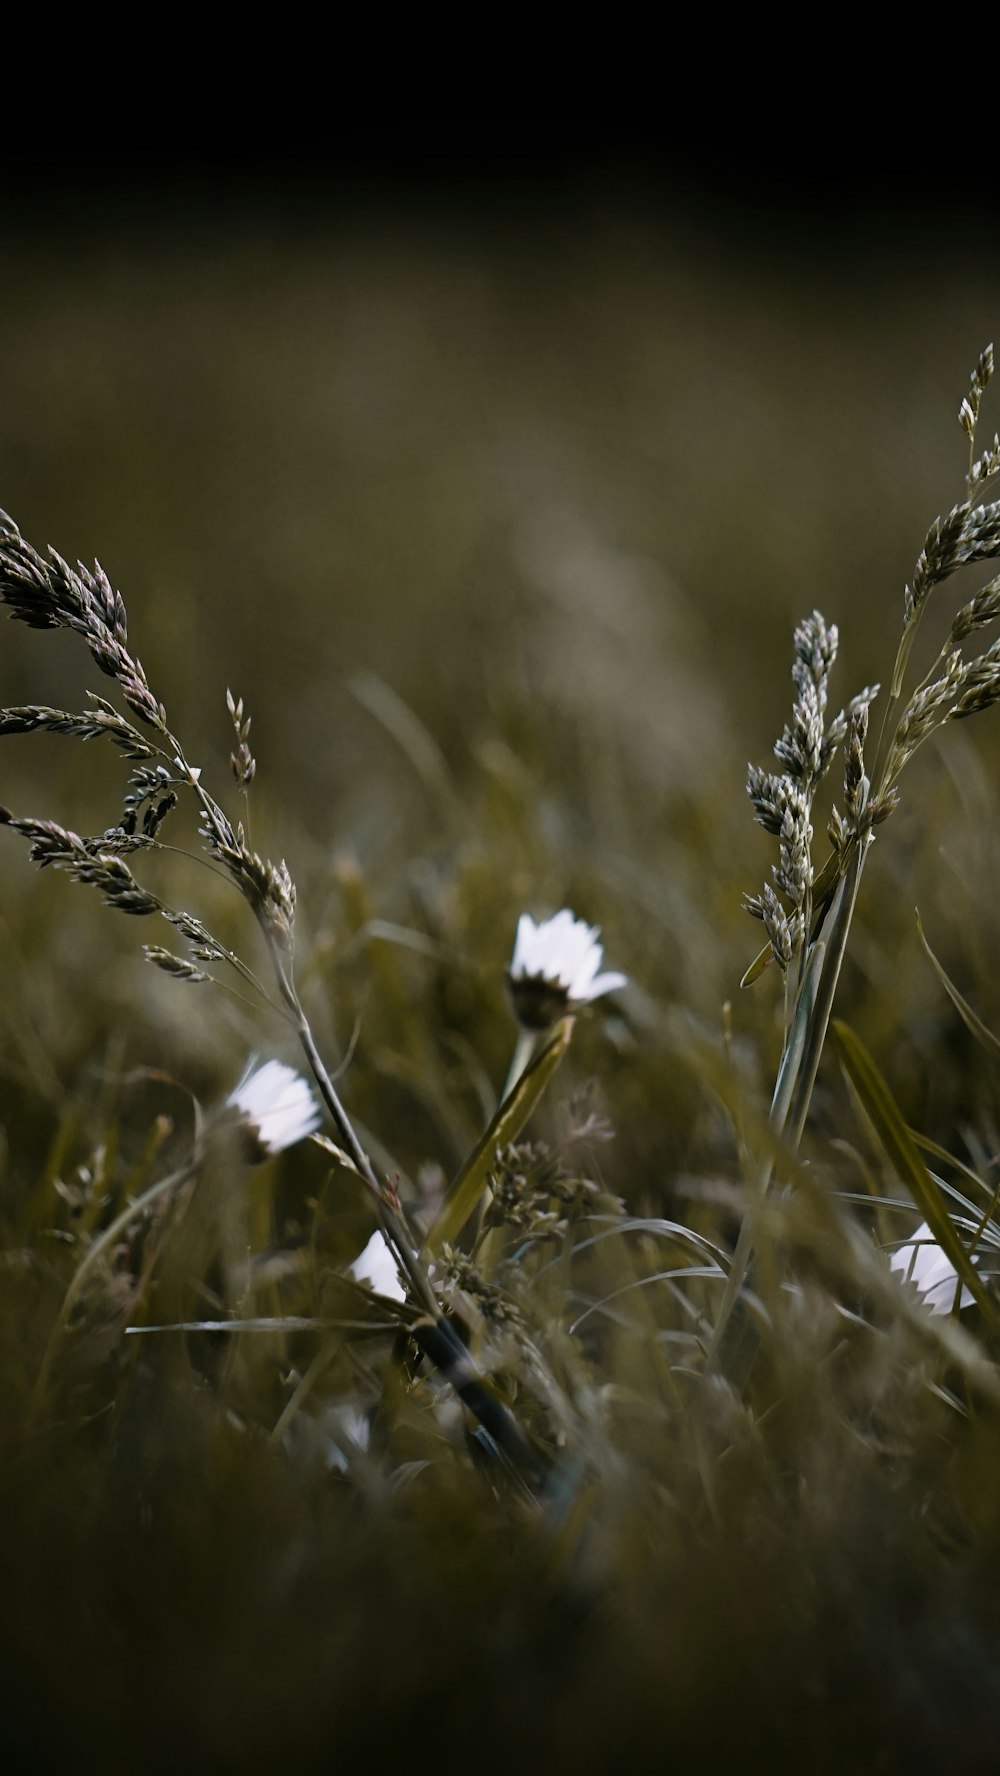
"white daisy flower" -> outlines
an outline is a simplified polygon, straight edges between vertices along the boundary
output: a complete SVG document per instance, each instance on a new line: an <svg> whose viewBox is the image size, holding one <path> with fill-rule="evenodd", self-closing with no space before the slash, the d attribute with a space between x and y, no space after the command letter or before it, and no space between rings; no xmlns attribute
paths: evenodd
<svg viewBox="0 0 1000 1776"><path fill-rule="evenodd" d="M348 1268L348 1274L360 1283L369 1282L376 1293L393 1300L401 1302L407 1298L400 1280L396 1262L381 1232L376 1230L360 1255Z"/></svg>
<svg viewBox="0 0 1000 1776"><path fill-rule="evenodd" d="M271 1060L255 1070L253 1061L238 1085L228 1098L227 1103L245 1118L256 1155L261 1160L282 1150L311 1134L320 1124L321 1112L306 1080L292 1068L276 1060Z"/></svg>
<svg viewBox="0 0 1000 1776"><path fill-rule="evenodd" d="M354 1454L366 1454L370 1446L371 1430L367 1413L354 1403L343 1403L333 1407L317 1419L317 1426L325 1442L326 1468L340 1472L347 1472Z"/></svg>
<svg viewBox="0 0 1000 1776"><path fill-rule="evenodd" d="M951 1312L955 1299L958 1280L955 1268L933 1236L928 1224L924 1222L918 1227L912 1239L899 1247L890 1259L890 1268L914 1283L931 1313L946 1314ZM959 1306L964 1308L974 1304L974 1296L963 1283Z"/></svg>
<svg viewBox="0 0 1000 1776"><path fill-rule="evenodd" d="M598 930L575 918L570 909L563 909L552 918L537 924L526 912L519 919L513 955L508 976L516 1016L521 1024L532 1031L548 1028L571 1007L582 1005L626 985L627 977L615 971L600 972L603 953Z"/></svg>

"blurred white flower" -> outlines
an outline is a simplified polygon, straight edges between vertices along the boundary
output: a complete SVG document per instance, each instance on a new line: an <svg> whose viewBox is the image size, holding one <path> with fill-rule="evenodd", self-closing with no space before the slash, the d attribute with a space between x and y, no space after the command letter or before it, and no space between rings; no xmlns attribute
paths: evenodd
<svg viewBox="0 0 1000 1776"><path fill-rule="evenodd" d="M390 1299L402 1302L406 1298L395 1261L381 1231L375 1231L363 1251L349 1268L347 1273L359 1282L369 1282L375 1292Z"/></svg>
<svg viewBox="0 0 1000 1776"><path fill-rule="evenodd" d="M912 1239L899 1247L890 1258L890 1268L915 1284L929 1310L937 1315L951 1312L955 1299L958 1280L955 1268L933 1236L928 1224L924 1222L917 1229ZM974 1296L963 1283L960 1301L962 1309L974 1304Z"/></svg>
<svg viewBox="0 0 1000 1776"><path fill-rule="evenodd" d="M319 1461L329 1471L347 1473L359 1456L364 1456L370 1448L371 1430L367 1411L358 1403L350 1401L332 1404L312 1415L307 1412L297 1413L285 1433L283 1440L286 1449L300 1461Z"/></svg>
<svg viewBox="0 0 1000 1776"><path fill-rule="evenodd" d="M321 1112L306 1080L292 1068L276 1060L271 1060L255 1070L253 1062L226 1102L246 1119L249 1134L261 1158L277 1153L311 1134L320 1124Z"/></svg>
<svg viewBox="0 0 1000 1776"><path fill-rule="evenodd" d="M599 972L603 955L598 929L576 919L570 909L563 909L553 917L538 924L526 913L520 916L508 978L516 1016L527 1029L546 1029L571 1007L585 1004L627 984L627 977L617 972Z"/></svg>
<svg viewBox="0 0 1000 1776"><path fill-rule="evenodd" d="M325 1441L324 1455L328 1469L346 1473L353 1455L368 1453L371 1433L367 1412L354 1403L344 1403L332 1407L318 1418L317 1425Z"/></svg>

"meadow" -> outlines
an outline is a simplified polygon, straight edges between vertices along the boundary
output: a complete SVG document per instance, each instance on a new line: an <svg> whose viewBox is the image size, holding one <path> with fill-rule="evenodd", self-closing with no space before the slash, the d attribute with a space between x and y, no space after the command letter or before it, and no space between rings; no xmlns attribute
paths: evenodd
<svg viewBox="0 0 1000 1776"><path fill-rule="evenodd" d="M335 214L107 212L54 243L25 225L8 254L3 355L0 705L0 1156L4 1738L25 1769L60 1769L87 1751L110 1769L545 1768L555 1754L583 1773L672 1758L680 1769L989 1770L997 1761L1000 1400L997 868L1000 391L983 348L996 324L995 266L928 267L904 228L789 241L625 210L596 196L586 210L340 209ZM604 968L627 979L597 996L543 935L561 908L600 931ZM246 1073L275 1059L308 1082L274 1111ZM526 913L544 932L520 968L514 938Z"/></svg>

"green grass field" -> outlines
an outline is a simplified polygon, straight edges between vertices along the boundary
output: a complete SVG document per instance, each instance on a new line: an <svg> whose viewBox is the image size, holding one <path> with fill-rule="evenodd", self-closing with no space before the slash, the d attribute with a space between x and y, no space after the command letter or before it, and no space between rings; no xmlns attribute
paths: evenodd
<svg viewBox="0 0 1000 1776"><path fill-rule="evenodd" d="M88 1752L110 1771L451 1768L645 1768L911 1772L999 1765L1000 1368L997 898L998 674L988 598L928 729L967 695L984 707L933 732L899 774L900 807L872 830L881 770L914 684L941 684L959 611L989 582L999 520L989 462L955 536L928 549L927 593L902 698L889 707L905 594L932 520L968 499L969 446L955 415L996 318L995 266L929 267L906 226L752 244L719 214L699 226L594 199L563 214L410 213L111 215L56 246L41 229L15 236L3 297L0 501L33 548L105 567L167 727L152 725L64 619L82 582L64 578L58 627L3 626L0 704L80 714L98 692L153 746L179 796L148 844L129 849L119 824L133 763L119 746L8 719L0 748L0 804L18 821L48 821L52 868L34 869L19 830L0 831L0 1054L3 1736L26 1769L64 1769ZM841 632L827 715L879 682L839 878L860 881L855 907L792 881L807 938L788 967L739 988L765 932L743 909L778 860L778 837L755 826L745 778L790 720L793 627L816 609ZM506 981L519 917L565 908L601 930L605 964L629 982L554 1026L554 1050L503 1099L519 1036ZM308 1070L304 1018L363 1155L354 1165L335 1109L320 1133L256 1162L225 1103L254 1055ZM972 1304L937 1313L889 1262L923 1219L969 1280ZM379 1225L409 1265L403 1301L379 1299L347 1273ZM210 944L158 916L123 918L115 857L153 901L203 921ZM851 818L843 777L856 726L815 795L813 858L825 863L831 800ZM253 783L236 785L227 688L252 717ZM283 886L256 863L285 858L297 888L293 992ZM161 945L227 987L151 968L141 946ZM1000 428L1000 390L986 387L974 456ZM783 1054L791 1108L771 1107ZM70 878L88 856L101 891Z"/></svg>

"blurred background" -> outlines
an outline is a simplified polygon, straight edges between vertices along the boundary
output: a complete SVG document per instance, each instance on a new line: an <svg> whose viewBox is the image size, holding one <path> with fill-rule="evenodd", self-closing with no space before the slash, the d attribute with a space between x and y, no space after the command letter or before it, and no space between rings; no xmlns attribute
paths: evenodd
<svg viewBox="0 0 1000 1776"><path fill-rule="evenodd" d="M738 163L642 142L565 137L526 128L444 130L401 151L365 138L287 157L6 158L9 199L0 290L0 500L33 544L102 563L128 603L131 640L191 757L224 793L231 739L223 693L241 694L254 721L253 843L288 859L300 888L302 977L333 1053L357 1036L357 1090L369 1065L400 1094L397 1137L411 1166L443 1133L413 1115L430 1040L447 1059L469 1128L503 1075L512 1035L501 980L518 913L572 906L603 927L609 957L636 985L587 1037L589 1065L628 1061L622 1091L670 1095L654 1052L672 1017L717 1034L726 998L765 1077L778 1041L774 984L737 994L759 932L739 909L772 860L743 795L746 760L765 761L788 712L791 625L815 606L841 625L840 698L888 674L899 631L903 588L930 520L961 495L966 456L956 410L979 351L998 327L1000 232L958 169L851 160L790 170L750 148ZM59 1095L112 1040L132 1062L169 1067L196 1087L227 1083L275 1034L229 1001L161 979L138 960L138 940L166 941L165 932L125 925L63 879L35 874L12 834L2 841L0 1067L18 1106ZM966 1043L919 950L911 907L920 901L932 940L994 1025L995 728L990 716L954 729L909 772L903 808L871 862L845 1001L877 1051L890 1042L903 1097L935 1098L926 1042ZM116 820L127 772L112 750L39 735L3 741L0 801L89 833ZM72 637L3 627L1 699L79 708L96 671ZM156 885L252 950L256 937L200 868L174 858L151 869ZM937 647L954 603L946 589L927 635Z"/></svg>

